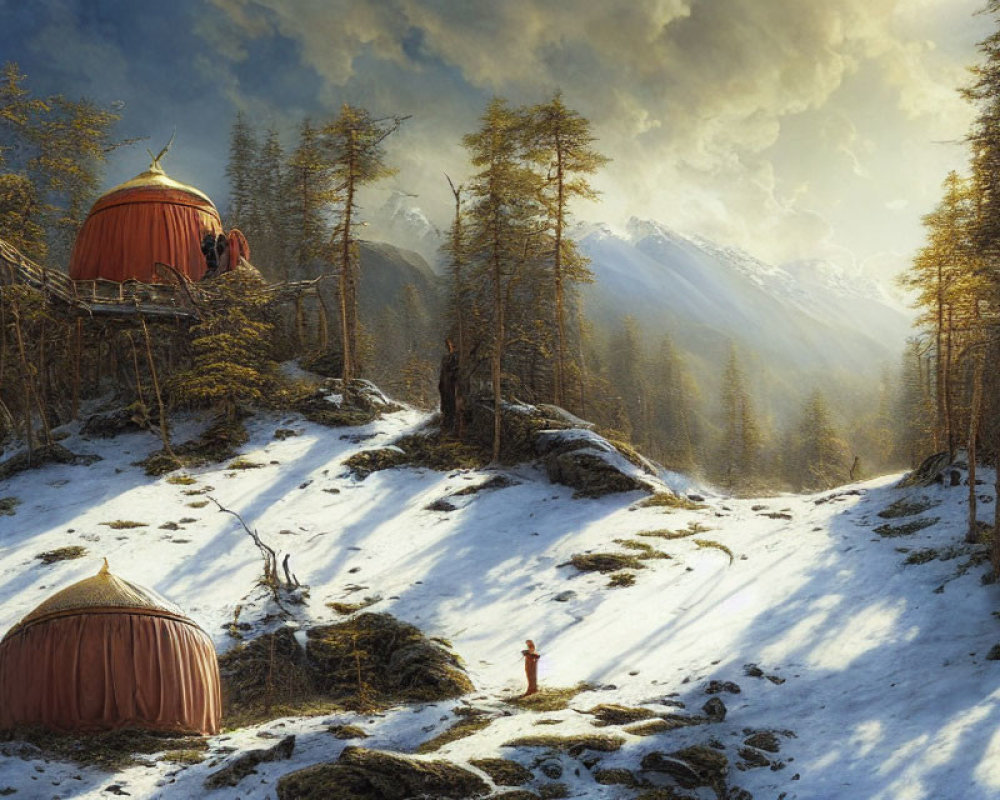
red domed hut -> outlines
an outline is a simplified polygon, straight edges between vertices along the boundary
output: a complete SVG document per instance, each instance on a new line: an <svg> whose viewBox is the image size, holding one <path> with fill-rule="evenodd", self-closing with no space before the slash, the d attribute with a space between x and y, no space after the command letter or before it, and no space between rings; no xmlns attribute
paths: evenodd
<svg viewBox="0 0 1000 800"><path fill-rule="evenodd" d="M196 282L203 277L208 267L200 243L207 232L217 236L223 229L219 213L209 198L196 188L182 184L168 177L159 165L160 153L145 172L107 192L95 202L77 237L70 263L70 278L77 280L103 279L121 282L132 279L149 284L163 280L155 271L156 262L168 264Z"/></svg>
<svg viewBox="0 0 1000 800"><path fill-rule="evenodd" d="M178 608L152 591L111 575L106 562L98 575L78 582L53 595L20 621L0 641L0 731L23 726L40 726L62 732L137 728L161 731L213 734L219 730L221 703L219 671L214 645L208 635Z"/></svg>

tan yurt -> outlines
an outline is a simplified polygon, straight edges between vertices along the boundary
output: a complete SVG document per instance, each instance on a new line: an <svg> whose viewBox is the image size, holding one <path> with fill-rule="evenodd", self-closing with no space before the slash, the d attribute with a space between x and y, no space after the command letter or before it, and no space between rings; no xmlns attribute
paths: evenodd
<svg viewBox="0 0 1000 800"><path fill-rule="evenodd" d="M221 713L219 669L214 647L209 635L175 606L156 593L111 574L106 561L99 573L57 592L22 619L0 641L0 731L23 726L40 726L61 732L94 731L127 728L208 734L218 732Z"/></svg>

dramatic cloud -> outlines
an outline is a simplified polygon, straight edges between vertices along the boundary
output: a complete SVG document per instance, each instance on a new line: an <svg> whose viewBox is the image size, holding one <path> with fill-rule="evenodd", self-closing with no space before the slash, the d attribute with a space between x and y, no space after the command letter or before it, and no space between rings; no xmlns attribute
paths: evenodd
<svg viewBox="0 0 1000 800"><path fill-rule="evenodd" d="M179 0L171 14L174 82L190 81L196 94L216 103L214 130L195 139L218 163L225 161L225 138L232 112L240 108L263 126L277 126L289 141L301 116L328 117L343 101L365 105L375 112L413 115L391 144L391 157L401 169L392 186L368 196L368 206L377 206L390 188L411 192L434 221L445 225L451 199L442 173L461 179L468 169L459 143L493 93L516 103L537 103L561 88L568 103L592 120L602 150L614 160L595 180L603 202L579 209L578 216L622 226L630 215L655 218L679 229L739 245L772 261L826 256L884 271L898 269L921 240L920 216L933 206L946 171L964 165L962 140L972 114L954 89L967 80L966 66L976 59L974 43L988 33L988 18L973 15L981 0L662 0L655 1L507 0L496 2L457 0L214 0L209 4ZM41 22L21 20L36 58L45 51L65 76L72 60L95 88L104 80L121 94L150 92L132 66L147 56L125 33L138 15L135 5L118 1L103 19L89 19L83 2L50 0ZM157 89L167 110L194 124L200 111L182 103L175 87ZM222 182L220 168L204 171L205 180ZM169 58L167 47L153 45L158 56Z"/></svg>

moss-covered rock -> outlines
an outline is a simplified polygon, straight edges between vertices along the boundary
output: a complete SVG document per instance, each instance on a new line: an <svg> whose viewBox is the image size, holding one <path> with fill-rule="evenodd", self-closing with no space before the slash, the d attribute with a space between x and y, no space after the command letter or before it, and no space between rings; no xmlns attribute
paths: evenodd
<svg viewBox="0 0 1000 800"><path fill-rule="evenodd" d="M307 658L310 672L319 690L335 696L354 695L369 693L372 698L392 698L414 700L437 700L456 697L474 690L459 658L440 640L429 639L416 627L386 614L364 613L342 623L312 628L308 631Z"/></svg>
<svg viewBox="0 0 1000 800"><path fill-rule="evenodd" d="M290 629L284 628L260 636L225 653L219 660L227 725L237 725L294 713L324 713L334 707L375 707L399 700L425 701L455 697L474 690L458 657L440 640L428 639L419 629L387 614L363 613L345 622L308 629L306 649L301 647Z"/></svg>
<svg viewBox="0 0 1000 800"><path fill-rule="evenodd" d="M541 748L558 752L565 752L573 756L578 755L586 750L602 752L614 752L620 749L626 740L622 737L592 734L579 734L566 736L546 735L524 736L504 743L502 747L525 748Z"/></svg>
<svg viewBox="0 0 1000 800"><path fill-rule="evenodd" d="M658 772L670 775L681 787L691 789L707 785L720 793L725 785L728 769L728 761L725 755L714 748L704 745L695 745L667 754L657 751L650 752L641 760L641 766L644 771Z"/></svg>
<svg viewBox="0 0 1000 800"><path fill-rule="evenodd" d="M594 778L595 782L601 785L621 785L629 787L634 787L638 785L638 781L631 771L623 768L597 770L594 774Z"/></svg>
<svg viewBox="0 0 1000 800"><path fill-rule="evenodd" d="M424 761L393 754L356 747L345 747L337 762L315 765L283 776L277 783L277 796L279 800L404 800L410 798L448 798L454 800L483 797L490 793L490 786L475 773L446 761Z"/></svg>

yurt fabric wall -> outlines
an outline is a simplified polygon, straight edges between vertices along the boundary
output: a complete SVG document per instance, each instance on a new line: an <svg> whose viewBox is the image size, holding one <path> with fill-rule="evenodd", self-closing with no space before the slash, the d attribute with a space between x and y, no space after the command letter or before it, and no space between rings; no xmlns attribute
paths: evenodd
<svg viewBox="0 0 1000 800"><path fill-rule="evenodd" d="M218 732L221 713L221 696L216 652L209 636L173 604L151 591L112 575L106 565L97 576L80 581L48 599L11 629L0 642L0 730L36 725L63 732L130 728L208 734Z"/></svg>

